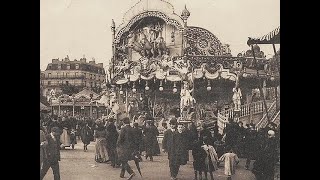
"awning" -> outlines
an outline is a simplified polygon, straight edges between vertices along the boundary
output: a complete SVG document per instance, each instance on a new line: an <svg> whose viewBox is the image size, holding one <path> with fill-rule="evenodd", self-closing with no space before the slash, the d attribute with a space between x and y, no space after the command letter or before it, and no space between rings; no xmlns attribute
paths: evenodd
<svg viewBox="0 0 320 180"><path fill-rule="evenodd" d="M247 44L249 46L253 44L280 44L280 26L271 32L261 37L257 38L253 38L249 37L249 41L248 39Z"/></svg>

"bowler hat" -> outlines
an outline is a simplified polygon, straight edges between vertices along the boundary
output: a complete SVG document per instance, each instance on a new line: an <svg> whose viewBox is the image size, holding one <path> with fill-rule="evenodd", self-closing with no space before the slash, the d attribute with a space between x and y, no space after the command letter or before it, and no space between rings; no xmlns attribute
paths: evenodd
<svg viewBox="0 0 320 180"><path fill-rule="evenodd" d="M176 125L177 123L177 122L176 118L172 118L169 122L170 125Z"/></svg>
<svg viewBox="0 0 320 180"><path fill-rule="evenodd" d="M123 123L126 124L130 124L130 121L128 117L126 117L122 119Z"/></svg>
<svg viewBox="0 0 320 180"><path fill-rule="evenodd" d="M51 132L55 132L59 133L60 129L57 127L52 127L51 130Z"/></svg>

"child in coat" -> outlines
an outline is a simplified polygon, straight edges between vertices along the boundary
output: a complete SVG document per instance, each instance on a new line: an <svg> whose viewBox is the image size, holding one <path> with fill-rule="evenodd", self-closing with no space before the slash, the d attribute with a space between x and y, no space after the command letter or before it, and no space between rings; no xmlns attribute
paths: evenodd
<svg viewBox="0 0 320 180"><path fill-rule="evenodd" d="M195 179L197 180L197 173L199 174L199 178L202 179L202 172L204 172L205 178L206 180L208 171L210 174L211 180L214 180L213 175L213 171L217 170L218 168L217 164L218 160L217 154L213 146L209 145L210 141L210 139L205 136L204 138L203 136L203 142L198 140L194 145L194 147L192 152L194 160L193 164L195 173Z"/></svg>

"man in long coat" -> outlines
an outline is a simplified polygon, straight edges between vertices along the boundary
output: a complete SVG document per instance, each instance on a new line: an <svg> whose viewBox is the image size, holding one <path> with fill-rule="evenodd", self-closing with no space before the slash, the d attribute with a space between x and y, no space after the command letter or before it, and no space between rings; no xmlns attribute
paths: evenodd
<svg viewBox="0 0 320 180"><path fill-rule="evenodd" d="M53 172L54 178L54 180L60 180L60 172L59 168L60 154L60 131L58 127L52 127L51 129L51 133L47 135L46 136L47 143L46 147L47 157L44 161L40 173L40 179L42 180L46 174L49 168L51 167Z"/></svg>
<svg viewBox="0 0 320 180"><path fill-rule="evenodd" d="M180 167L180 165L185 165L187 161L185 153L187 153L187 146L186 141L187 141L185 136L183 136L183 133L179 133L177 129L177 121L175 118L171 119L169 124L171 129L169 129L164 133L164 137L162 143L162 151L168 153L169 165L171 177L171 180L176 180L177 175Z"/></svg>
<svg viewBox="0 0 320 180"><path fill-rule="evenodd" d="M122 166L120 176L122 179L124 176L126 170L130 175L128 179L128 180L132 179L133 176L135 176L135 174L128 163L129 160L133 160L133 154L135 147L135 134L133 129L130 125L130 121L129 118L125 117L122 121L123 121L124 125L121 129L117 141L117 149L118 159L121 163Z"/></svg>

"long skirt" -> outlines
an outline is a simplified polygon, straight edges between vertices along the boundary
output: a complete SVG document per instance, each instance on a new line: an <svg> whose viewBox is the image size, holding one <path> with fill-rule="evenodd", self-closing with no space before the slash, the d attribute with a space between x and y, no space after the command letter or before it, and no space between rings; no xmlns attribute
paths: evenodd
<svg viewBox="0 0 320 180"><path fill-rule="evenodd" d="M70 136L65 128L64 130L63 128L63 131L61 135L60 136L60 140L62 144L62 146L67 147L69 147L71 143L70 142Z"/></svg>
<svg viewBox="0 0 320 180"><path fill-rule="evenodd" d="M108 152L107 154L106 144L107 142L105 138L98 138L96 139L95 152L95 161L98 162L106 162L108 158Z"/></svg>

